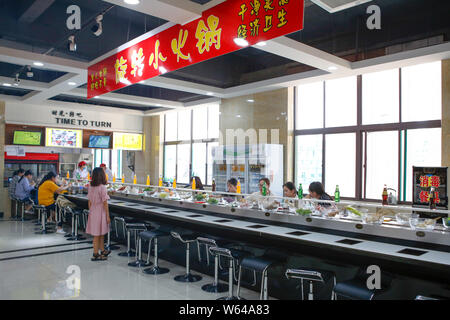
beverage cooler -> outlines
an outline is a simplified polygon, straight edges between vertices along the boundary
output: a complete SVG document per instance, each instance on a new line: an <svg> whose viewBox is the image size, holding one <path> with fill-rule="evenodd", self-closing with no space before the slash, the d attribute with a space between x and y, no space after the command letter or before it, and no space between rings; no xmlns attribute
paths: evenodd
<svg viewBox="0 0 450 320"><path fill-rule="evenodd" d="M217 191L227 191L227 181L231 178L239 179L242 193L251 193L259 191L259 178L268 177L271 182L270 190L276 195L282 195L283 175L283 146L276 144L260 144L258 145L224 146L220 146L213 148L212 152L213 162L213 178L215 179Z"/></svg>
<svg viewBox="0 0 450 320"><path fill-rule="evenodd" d="M59 162L59 154L53 153L49 154L45 153L25 153L25 156L8 156L5 151L5 163L4 182L4 186L7 187L9 186L9 179L13 176L13 172L21 168L25 170L31 170L33 174L33 180L37 181L49 172L52 171L58 174Z"/></svg>

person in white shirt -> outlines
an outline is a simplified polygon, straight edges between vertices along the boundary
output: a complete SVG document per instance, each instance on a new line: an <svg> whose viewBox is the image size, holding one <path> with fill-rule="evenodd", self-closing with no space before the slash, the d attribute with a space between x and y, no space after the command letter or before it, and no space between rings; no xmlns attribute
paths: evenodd
<svg viewBox="0 0 450 320"><path fill-rule="evenodd" d="M107 182L110 181L112 182L113 180L113 174L111 170L105 165L107 164L102 163L100 166L104 171L106 175L107 181Z"/></svg>
<svg viewBox="0 0 450 320"><path fill-rule="evenodd" d="M78 163L78 167L73 173L73 178L76 179L87 179L88 175L87 165L85 161L82 161Z"/></svg>

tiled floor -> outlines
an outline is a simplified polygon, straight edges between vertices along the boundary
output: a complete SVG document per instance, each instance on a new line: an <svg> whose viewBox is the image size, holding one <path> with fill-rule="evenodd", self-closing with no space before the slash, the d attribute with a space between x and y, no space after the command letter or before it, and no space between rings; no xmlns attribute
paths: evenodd
<svg viewBox="0 0 450 320"><path fill-rule="evenodd" d="M170 273L156 276L144 274L137 268L127 267L127 258L117 256L117 251L113 251L108 261L93 262L89 260L92 255L91 244L86 242L72 243L59 234L38 235L33 232L36 227L31 221L23 222L0 220L0 299L151 299L176 300L213 300L228 293L211 294L201 290L202 285L213 282L213 277L203 275L203 279L199 282L187 284L174 281L173 276L185 273L185 268L160 259L160 266L170 268ZM259 299L259 293L243 288L240 294L247 299ZM47 248L24 250L44 246L52 246Z"/></svg>

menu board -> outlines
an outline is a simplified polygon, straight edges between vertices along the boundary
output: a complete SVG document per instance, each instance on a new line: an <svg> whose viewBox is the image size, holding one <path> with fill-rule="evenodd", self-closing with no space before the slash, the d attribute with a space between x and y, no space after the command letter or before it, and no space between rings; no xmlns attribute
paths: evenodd
<svg viewBox="0 0 450 320"><path fill-rule="evenodd" d="M14 137L13 144L20 145L26 145L39 146L41 143L41 132L36 132L18 131L14 131Z"/></svg>
<svg viewBox="0 0 450 320"><path fill-rule="evenodd" d="M143 146L143 138L142 134L122 133L118 133L114 132L113 135L113 149L132 150L136 150L141 151Z"/></svg>
<svg viewBox="0 0 450 320"><path fill-rule="evenodd" d="M82 148L82 130L63 129L53 128L46 128L46 147L57 147L78 148Z"/></svg>

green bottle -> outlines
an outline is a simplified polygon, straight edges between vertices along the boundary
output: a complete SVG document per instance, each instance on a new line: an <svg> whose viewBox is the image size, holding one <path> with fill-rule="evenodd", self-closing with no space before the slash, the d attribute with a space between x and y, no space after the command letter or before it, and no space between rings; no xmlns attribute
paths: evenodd
<svg viewBox="0 0 450 320"><path fill-rule="evenodd" d="M303 192L302 185L300 182L298 190L298 199L303 199Z"/></svg>
<svg viewBox="0 0 450 320"><path fill-rule="evenodd" d="M262 195L265 196L267 195L267 191L266 182L264 182L262 189Z"/></svg>
<svg viewBox="0 0 450 320"><path fill-rule="evenodd" d="M340 194L339 187L337 184L336 187L334 201L336 202L340 202Z"/></svg>

